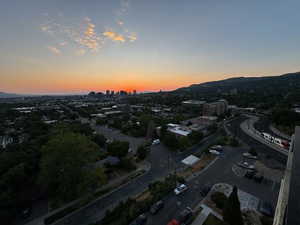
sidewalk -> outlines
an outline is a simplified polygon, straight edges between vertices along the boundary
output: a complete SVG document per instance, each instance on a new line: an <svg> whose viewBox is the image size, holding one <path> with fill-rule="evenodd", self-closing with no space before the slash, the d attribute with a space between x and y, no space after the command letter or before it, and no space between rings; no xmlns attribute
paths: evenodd
<svg viewBox="0 0 300 225"><path fill-rule="evenodd" d="M223 217L217 213L212 210L212 209L205 205L201 203L197 208L201 207L202 209L202 210L198 216L196 218L191 225L202 225L206 220L210 213L211 214L212 214L221 220L223 220Z"/></svg>

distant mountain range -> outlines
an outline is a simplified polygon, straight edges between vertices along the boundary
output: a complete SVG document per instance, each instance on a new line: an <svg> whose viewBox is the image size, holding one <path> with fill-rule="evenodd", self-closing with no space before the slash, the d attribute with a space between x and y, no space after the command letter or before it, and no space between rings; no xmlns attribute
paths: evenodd
<svg viewBox="0 0 300 225"><path fill-rule="evenodd" d="M217 81L209 82L198 84L194 84L188 87L179 88L173 92L180 93L196 93L200 94L223 93L237 93L241 92L243 93L247 92L254 93L266 93L270 94L275 93L287 93L291 91L296 91L300 90L300 71L295 73L290 73L278 76L254 77L238 77Z"/></svg>
<svg viewBox="0 0 300 225"><path fill-rule="evenodd" d="M10 93L0 92L0 98L10 98L23 97L23 95L16 94L14 93Z"/></svg>

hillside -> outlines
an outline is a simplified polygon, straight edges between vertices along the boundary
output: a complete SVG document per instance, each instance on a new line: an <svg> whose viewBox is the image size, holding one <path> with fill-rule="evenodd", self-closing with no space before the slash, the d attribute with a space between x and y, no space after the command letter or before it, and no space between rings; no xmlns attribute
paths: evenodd
<svg viewBox="0 0 300 225"><path fill-rule="evenodd" d="M177 89L172 93L203 97L213 96L216 97L223 97L231 101L231 103L246 106L253 106L258 104L271 103L273 106L276 102L289 103L293 104L300 102L300 72L295 73L291 73L278 76L258 77L243 77L231 78L224 80L210 82L199 84L194 84L190 86Z"/></svg>
<svg viewBox="0 0 300 225"><path fill-rule="evenodd" d="M179 88L174 92L199 92L204 93L209 92L222 91L226 92L235 89L238 91L274 91L278 92L280 90L287 90L293 88L300 88L300 72L296 73L292 73L286 74L280 76L258 77L243 77L231 78L224 80L210 82L199 84L194 84L188 87Z"/></svg>

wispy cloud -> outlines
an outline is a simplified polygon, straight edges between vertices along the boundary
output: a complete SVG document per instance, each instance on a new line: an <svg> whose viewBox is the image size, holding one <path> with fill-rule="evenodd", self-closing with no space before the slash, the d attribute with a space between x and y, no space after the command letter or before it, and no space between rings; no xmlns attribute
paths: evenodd
<svg viewBox="0 0 300 225"><path fill-rule="evenodd" d="M136 33L132 33L130 34L126 37L130 40L129 41L133 42L137 40L137 36Z"/></svg>
<svg viewBox="0 0 300 225"><path fill-rule="evenodd" d="M116 21L115 26L109 27L105 26L101 27L94 22L90 17L86 17L78 21L67 21L64 16L59 16L54 19L50 18L49 14L43 14L47 19L45 23L40 26L40 30L45 33L49 35L54 39L55 45L51 44L48 49L55 54L61 54L64 47L68 44L68 48L74 47L75 55L83 55L89 52L97 52L109 41L120 43L133 42L137 40L137 36L135 32L130 32L128 28L125 26L124 17L127 13L129 9L130 5L130 0L120 0L120 6L115 15L114 21Z"/></svg>
<svg viewBox="0 0 300 225"><path fill-rule="evenodd" d="M124 42L126 41L124 36L115 32L114 31L110 29L111 30L108 30L104 32L103 31L103 35L113 41L120 42Z"/></svg>
<svg viewBox="0 0 300 225"><path fill-rule="evenodd" d="M61 54L61 50L56 47L52 46L49 46L47 47L49 51L56 55L60 55Z"/></svg>

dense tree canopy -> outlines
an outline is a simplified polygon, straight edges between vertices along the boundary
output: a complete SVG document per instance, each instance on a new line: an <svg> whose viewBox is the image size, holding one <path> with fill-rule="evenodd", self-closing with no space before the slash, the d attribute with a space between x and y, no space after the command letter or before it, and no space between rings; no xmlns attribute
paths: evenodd
<svg viewBox="0 0 300 225"><path fill-rule="evenodd" d="M114 141L107 146L107 150L110 155L115 156L120 158L125 157L128 153L129 147L129 143L125 141Z"/></svg>
<svg viewBox="0 0 300 225"><path fill-rule="evenodd" d="M102 177L93 170L93 167L88 166L89 163L93 162L95 156L98 148L96 144L83 135L70 132L62 132L62 133L51 138L47 144L42 148L42 156L40 164L41 170L39 180L40 184L47 188L49 195L62 201L69 201L77 197L78 197L91 188L95 187L101 180L96 177Z"/></svg>

